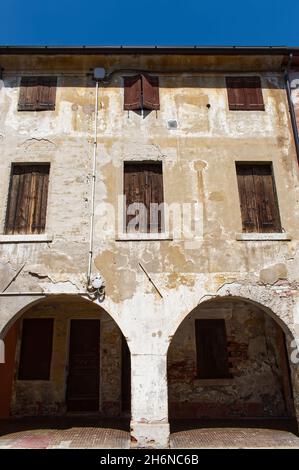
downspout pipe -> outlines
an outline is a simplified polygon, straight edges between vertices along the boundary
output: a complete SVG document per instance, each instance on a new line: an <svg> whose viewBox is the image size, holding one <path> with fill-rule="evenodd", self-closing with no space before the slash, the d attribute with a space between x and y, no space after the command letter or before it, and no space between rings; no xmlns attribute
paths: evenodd
<svg viewBox="0 0 299 470"><path fill-rule="evenodd" d="M291 119L292 126L294 137L297 156L298 164L299 162L299 139L298 130L295 111L293 102L292 98L290 81L289 74L289 70L292 62L293 56L292 52L289 56L287 67L285 70L285 72L284 76L288 102Z"/></svg>
<svg viewBox="0 0 299 470"><path fill-rule="evenodd" d="M89 250L88 264L87 279L87 289L90 285L91 275L93 255L94 231L94 223L95 201L96 175L97 151L97 134L98 112L98 105L99 85L99 81L100 80L96 79L95 96L95 110L94 127L93 150L92 178L91 187L91 200L90 223Z"/></svg>

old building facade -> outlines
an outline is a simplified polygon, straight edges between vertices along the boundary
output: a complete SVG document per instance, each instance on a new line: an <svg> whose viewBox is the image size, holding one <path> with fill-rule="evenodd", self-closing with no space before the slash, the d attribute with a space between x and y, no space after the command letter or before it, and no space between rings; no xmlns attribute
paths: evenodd
<svg viewBox="0 0 299 470"><path fill-rule="evenodd" d="M299 420L299 370L295 339L299 337L299 227L298 140L292 98L296 104L296 49L258 49L52 48L1 48L0 53L1 78L0 101L0 227L0 332L5 344L5 363L0 365L0 418L85 413L130 420L132 446L167 447L171 425L174 420L244 418ZM163 204L157 218L150 217L149 206Z"/></svg>

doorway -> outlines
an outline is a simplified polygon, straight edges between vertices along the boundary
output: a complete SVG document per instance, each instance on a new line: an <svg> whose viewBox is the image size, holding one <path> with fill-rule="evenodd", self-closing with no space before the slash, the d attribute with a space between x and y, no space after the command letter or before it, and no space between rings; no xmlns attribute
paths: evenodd
<svg viewBox="0 0 299 470"><path fill-rule="evenodd" d="M71 320L70 337L69 362L69 367L67 385L66 402L68 411L99 411L99 369L100 371L99 362L100 358L99 354L100 346L100 320Z"/></svg>

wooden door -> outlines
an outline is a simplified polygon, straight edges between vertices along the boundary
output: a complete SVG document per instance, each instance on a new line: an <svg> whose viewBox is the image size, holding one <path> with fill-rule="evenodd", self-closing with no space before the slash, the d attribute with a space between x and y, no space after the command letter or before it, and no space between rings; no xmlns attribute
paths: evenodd
<svg viewBox="0 0 299 470"><path fill-rule="evenodd" d="M100 321L98 320L71 320L69 360L69 370L67 384L67 394L66 398L68 411L99 411L99 371Z"/></svg>

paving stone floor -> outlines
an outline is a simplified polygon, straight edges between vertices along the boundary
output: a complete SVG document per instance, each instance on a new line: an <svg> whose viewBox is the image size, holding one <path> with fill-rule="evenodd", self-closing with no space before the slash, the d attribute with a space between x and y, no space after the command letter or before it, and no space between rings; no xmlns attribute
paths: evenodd
<svg viewBox="0 0 299 470"><path fill-rule="evenodd" d="M130 447L129 422L122 420L101 420L96 417L85 417L44 418L23 418L4 421L0 421L0 449L45 449L72 448L125 449ZM296 434L296 424L288 421L280 422L270 420L266 422L228 422L212 421L206 422L202 421L198 422L182 421L172 424L171 429L170 448L177 448L295 448L299 449L299 438Z"/></svg>
<svg viewBox="0 0 299 470"><path fill-rule="evenodd" d="M39 449L72 448L92 448L111 449L115 448L122 449L130 448L129 423L125 421L107 420L100 421L98 418L67 418L29 418L15 419L7 421L0 421L0 449L8 448L9 449L15 448L26 449L30 448Z"/></svg>
<svg viewBox="0 0 299 470"><path fill-rule="evenodd" d="M208 421L203 421L191 423L183 420L175 422L171 427L170 447L173 448L295 448L299 449L299 440L296 421L284 420L268 419L270 420Z"/></svg>

